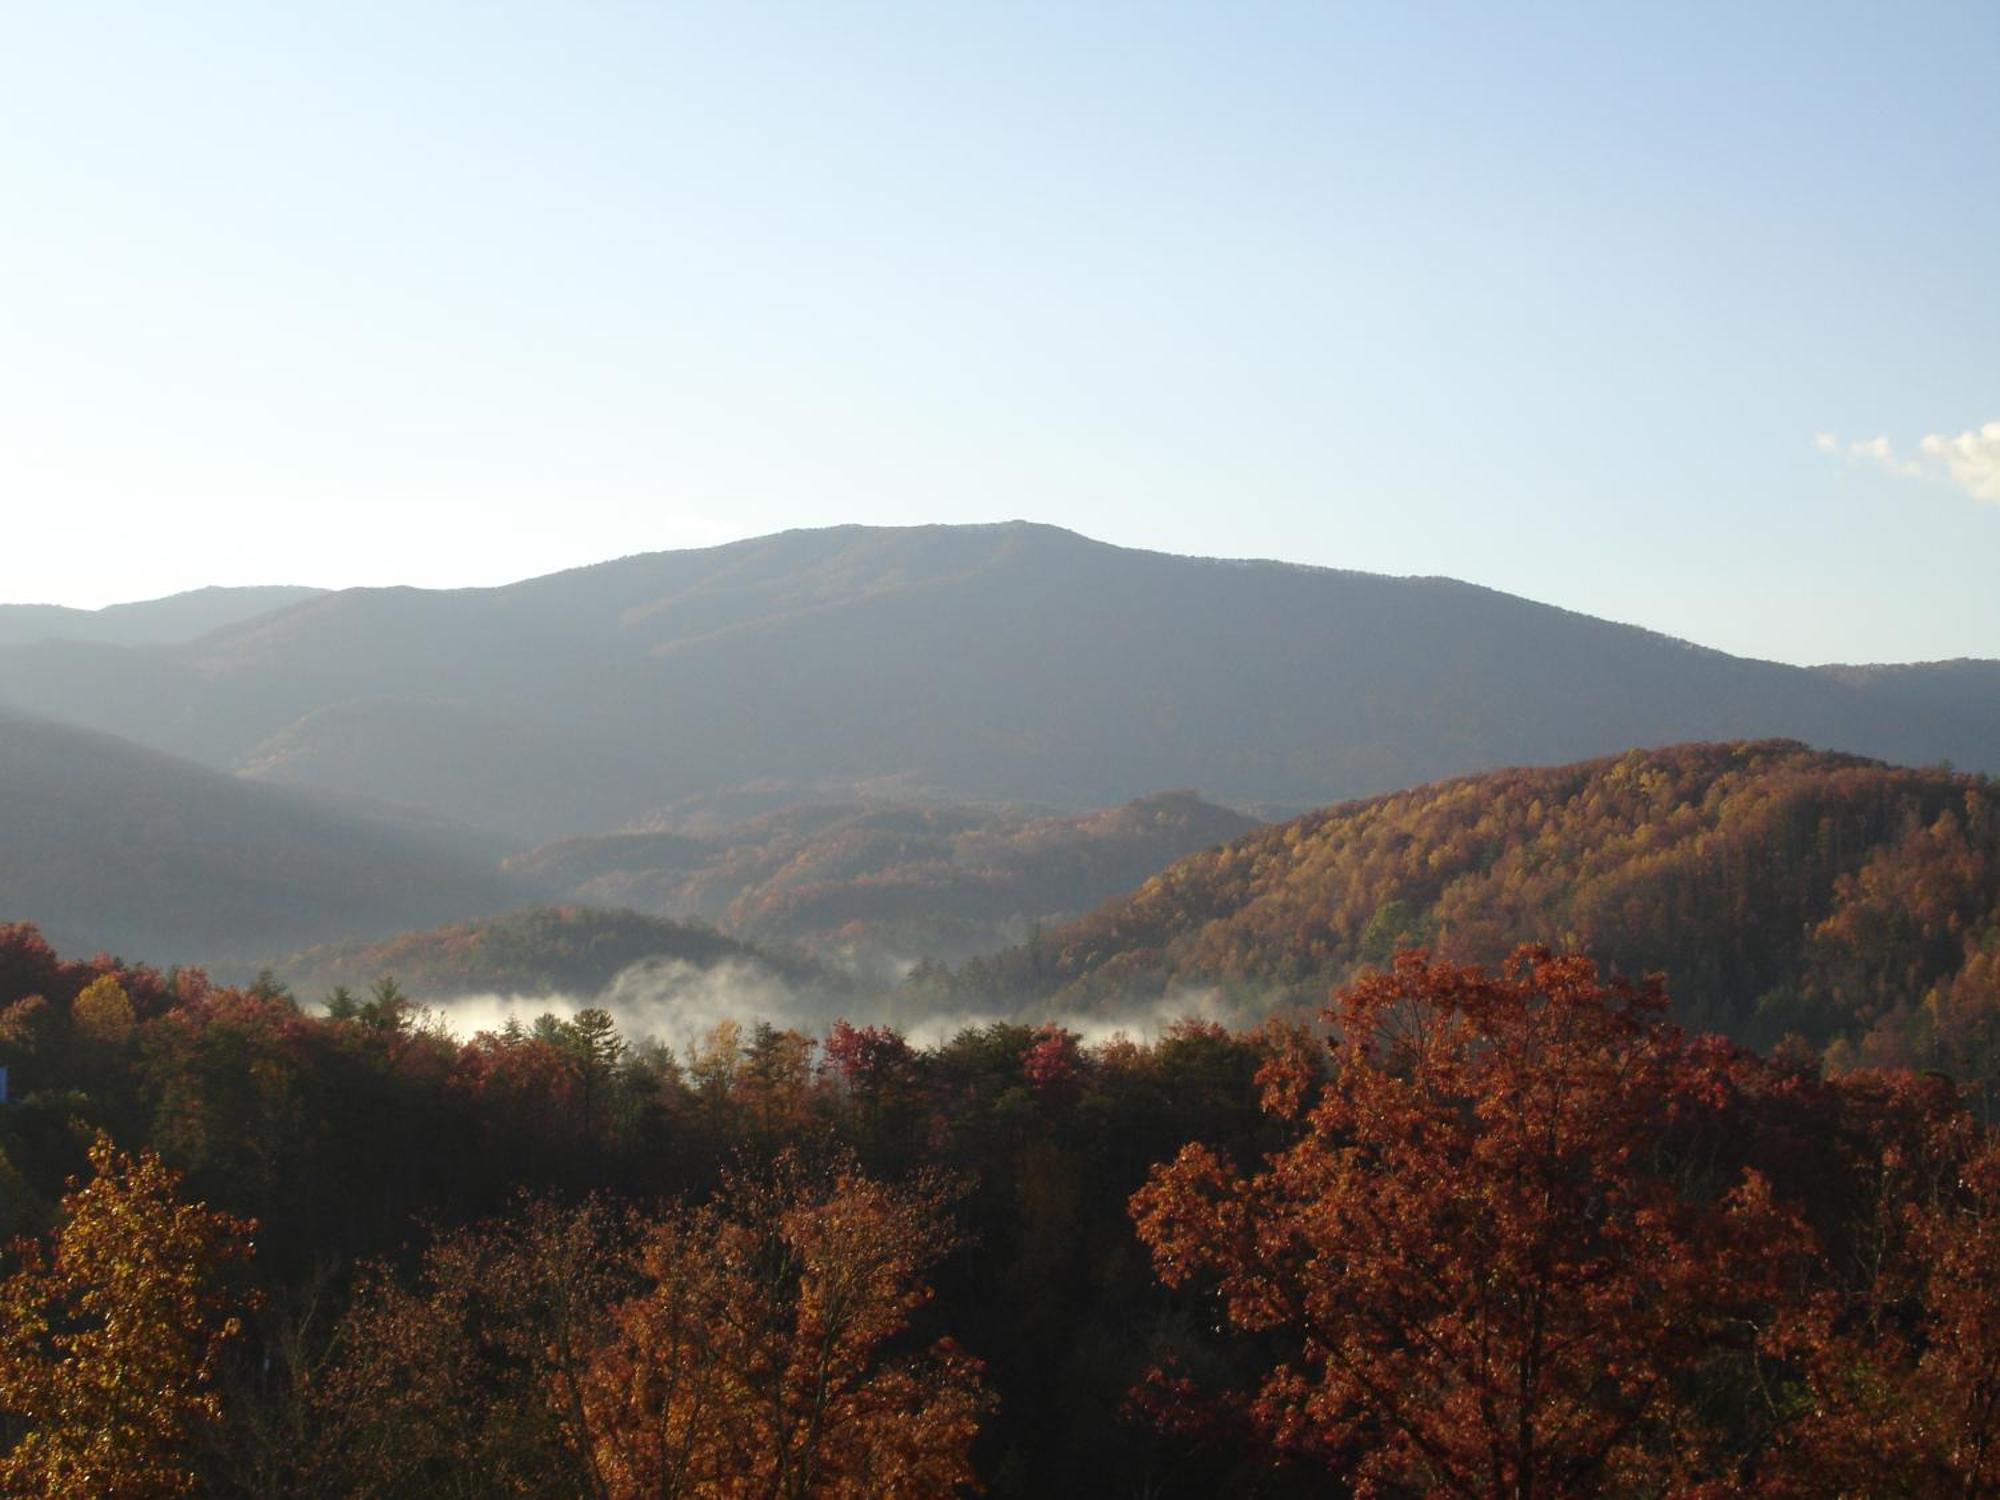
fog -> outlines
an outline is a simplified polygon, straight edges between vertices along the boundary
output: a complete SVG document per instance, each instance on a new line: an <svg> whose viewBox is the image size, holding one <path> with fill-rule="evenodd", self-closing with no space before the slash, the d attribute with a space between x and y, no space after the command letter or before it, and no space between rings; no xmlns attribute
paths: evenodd
<svg viewBox="0 0 2000 1500"><path fill-rule="evenodd" d="M868 996L797 984L755 961L731 961L705 969L678 959L648 959L622 970L603 990L591 995L516 995L488 993L424 1002L427 1017L461 1040L502 1029L511 1019L528 1026L545 1013L567 1020L588 1006L608 1011L627 1040L658 1040L684 1055L723 1020L749 1027L759 1022L820 1037L836 1020L896 1026L914 1046L940 1045L964 1029L999 1023L1052 1023L1078 1034L1093 1046L1121 1035L1140 1042L1153 1039L1186 1018L1239 1025L1244 1017L1213 987L1180 987L1150 1001L1091 1011L933 1010L914 1017L894 1009L883 995Z"/></svg>

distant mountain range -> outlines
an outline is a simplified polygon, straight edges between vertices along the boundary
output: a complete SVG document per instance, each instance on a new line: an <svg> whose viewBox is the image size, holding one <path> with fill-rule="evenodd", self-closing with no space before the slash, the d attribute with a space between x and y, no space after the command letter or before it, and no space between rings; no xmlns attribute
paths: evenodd
<svg viewBox="0 0 2000 1500"><path fill-rule="evenodd" d="M792 532L722 547L638 556L486 590L357 589L310 597L182 640L45 639L0 646L0 704L113 733L249 778L399 805L503 834L518 846L641 825L654 810L700 798L734 798L764 808L842 800L977 800L1080 810L1179 785L1235 807L1309 807L1499 765L1561 762L1640 745L1777 735L1902 762L2000 770L2000 664L1809 670L1743 659L1462 583L1182 557L1111 547L1047 526L1018 524Z"/></svg>
<svg viewBox="0 0 2000 1500"><path fill-rule="evenodd" d="M0 645L53 640L122 646L154 646L183 644L210 632L318 595L324 590L293 586L254 586L250 587L209 587L147 601L117 604L94 610L35 604L0 604Z"/></svg>

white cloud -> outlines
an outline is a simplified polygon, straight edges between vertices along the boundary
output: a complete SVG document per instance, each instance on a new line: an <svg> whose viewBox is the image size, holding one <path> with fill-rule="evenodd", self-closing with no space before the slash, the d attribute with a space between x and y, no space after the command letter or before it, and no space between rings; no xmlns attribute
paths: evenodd
<svg viewBox="0 0 2000 1500"><path fill-rule="evenodd" d="M1829 432L1816 433L1813 444L1818 451L1877 464L1896 475L1951 483L1978 500L2000 504L2000 420L1953 436L1932 433L1922 438L1914 455L1900 454L1885 434L1864 440L1844 441Z"/></svg>
<svg viewBox="0 0 2000 1500"><path fill-rule="evenodd" d="M1921 449L1926 456L1942 462L1951 480L1979 500L2000 503L2000 421L1992 421L1977 430L1968 430L1952 437L1932 433L1922 440Z"/></svg>

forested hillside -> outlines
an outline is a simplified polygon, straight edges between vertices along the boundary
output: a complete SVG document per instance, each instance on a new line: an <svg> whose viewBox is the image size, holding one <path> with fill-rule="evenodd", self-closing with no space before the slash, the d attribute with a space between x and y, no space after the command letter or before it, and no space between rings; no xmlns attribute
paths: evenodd
<svg viewBox="0 0 2000 1500"><path fill-rule="evenodd" d="M1895 760L2000 770L1994 682L1974 667L1941 692L1934 678L1814 671L1748 660L1449 580L1182 557L1109 546L1049 526L1012 525L797 531L714 548L643 555L485 590L354 589L310 599L179 646L137 650L82 641L0 646L0 703L134 737L217 768L415 807L532 843L626 827L666 804L754 788L769 807L837 800L979 800L1082 809L1164 787L1192 787L1230 806L1311 806L1500 765L1565 761L1639 744L1774 735Z"/></svg>
<svg viewBox="0 0 2000 1500"><path fill-rule="evenodd" d="M1164 793L1092 813L1052 816L964 805L861 803L792 808L718 828L687 827L565 840L510 859L505 868L577 901L708 921L753 940L800 944L859 968L883 971L910 959L954 961L1021 941L1036 924L1079 915L1182 857L1250 831L1257 821L1187 793Z"/></svg>
<svg viewBox="0 0 2000 1500"><path fill-rule="evenodd" d="M1492 962L1521 941L1541 940L1592 953L1629 974L1665 971L1684 1022L1768 1044L1796 1031L1817 1044L1845 1038L1889 1054L1938 1064L1989 1037L2000 1016L2000 787L1982 776L1896 768L1780 742L1680 746L1551 769L1508 770L1326 809L1186 859L1090 916L961 974L961 994L1036 998L1036 1004L1105 1004L1179 987L1222 986L1261 1004L1288 996L1318 1004L1329 986L1413 943L1458 960Z"/></svg>
<svg viewBox="0 0 2000 1500"><path fill-rule="evenodd" d="M627 910L540 906L489 918L404 933L379 941L320 944L275 965L277 976L301 993L319 996L340 986L357 992L387 978L418 1002L484 995L588 1001L636 964L683 965L696 971L751 964L781 980L837 992L840 983L831 975L796 957L771 953L719 933L711 927L667 921Z"/></svg>

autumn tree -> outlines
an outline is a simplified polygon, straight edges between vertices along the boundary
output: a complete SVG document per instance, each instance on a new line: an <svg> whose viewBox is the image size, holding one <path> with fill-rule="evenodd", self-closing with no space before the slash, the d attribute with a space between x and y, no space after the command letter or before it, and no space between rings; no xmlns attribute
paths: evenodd
<svg viewBox="0 0 2000 1500"><path fill-rule="evenodd" d="M1923 1350L1914 1373L1911 1408L1932 1440L1943 1479L1938 1492L1971 1497L2000 1489L2000 1140L1991 1139L1966 1165L1955 1200L1915 1214L1912 1249L1924 1276Z"/></svg>
<svg viewBox="0 0 2000 1500"><path fill-rule="evenodd" d="M323 1362L304 1374L313 1440L289 1482L292 1492L422 1497L468 1497L501 1494L601 1496L581 1435L581 1376L608 1326L609 1309L638 1286L629 1256L630 1217L594 1199L570 1209L533 1199L503 1218L440 1235L426 1251L413 1282L407 1285L382 1265L367 1268Z"/></svg>
<svg viewBox="0 0 2000 1500"><path fill-rule="evenodd" d="M754 1026L744 1056L738 1088L740 1103L764 1137L782 1140L793 1136L807 1126L814 1095L812 1057L817 1040L791 1027L783 1029L761 1022Z"/></svg>
<svg viewBox="0 0 2000 1500"><path fill-rule="evenodd" d="M131 1038L135 1022L134 1009L129 995L114 974L104 974L80 991L71 1004L72 1025L79 1036L87 1041L107 1046L121 1045Z"/></svg>
<svg viewBox="0 0 2000 1500"><path fill-rule="evenodd" d="M19 1242L20 1267L0 1285L0 1412L17 1438L0 1459L0 1492L78 1500L142 1500L195 1493L191 1453L199 1436L222 1418L215 1382L223 1346L239 1331L239 1306L226 1288L229 1267L249 1254L251 1225L175 1198L179 1180L151 1151L131 1157L100 1136L88 1152L96 1178L66 1195L50 1243Z"/></svg>
<svg viewBox="0 0 2000 1500"><path fill-rule="evenodd" d="M905 1037L888 1026L874 1025L858 1028L841 1018L828 1031L824 1049L827 1063L855 1097L873 1106L886 1090L909 1084L914 1071L914 1055Z"/></svg>
<svg viewBox="0 0 2000 1500"><path fill-rule="evenodd" d="M1944 1122L1951 1140L1929 1142L1949 1169L1941 1190L1929 1192L1917 1153L1892 1148L1883 1158L1888 1190L1879 1264L1869 1283L1852 1296L1826 1294L1812 1299L1778 1336L1803 1378L1801 1415L1770 1471L1764 1490L1774 1496L1958 1500L2000 1492L2000 1140L1963 1119Z"/></svg>
<svg viewBox="0 0 2000 1500"><path fill-rule="evenodd" d="M1523 948L1496 974L1401 953L1390 973L1360 981L1336 1001L1337 1069L1327 1084L1281 1056L1264 1071L1266 1109L1297 1122L1297 1140L1249 1175L1199 1145L1154 1172L1131 1208L1160 1275L1172 1286L1210 1279L1230 1325L1279 1353L1249 1401L1254 1424L1281 1449L1318 1458L1364 1493L1526 1497L1654 1493L1701 1473L1703 1437L1687 1387L1697 1369L1730 1354L1748 1358L1781 1276L1807 1248L1805 1232L1754 1173L1708 1182L1677 1159L1676 1144L1696 1138L1729 1093L1724 1051L1688 1042L1663 1021L1659 987L1604 982L1590 961Z"/></svg>
<svg viewBox="0 0 2000 1500"><path fill-rule="evenodd" d="M932 1295L925 1273L952 1246L944 1187L930 1178L899 1188L860 1177L849 1163L816 1170L788 1153L767 1176L734 1175L715 1202L666 1215L647 1234L639 1262L648 1287L615 1310L612 1332L586 1372L581 1413L597 1471L612 1498L697 1496L800 1500L804 1497L933 1497L973 1482L967 1454L987 1403L977 1364L944 1339L919 1352L906 1348L911 1320Z"/></svg>

